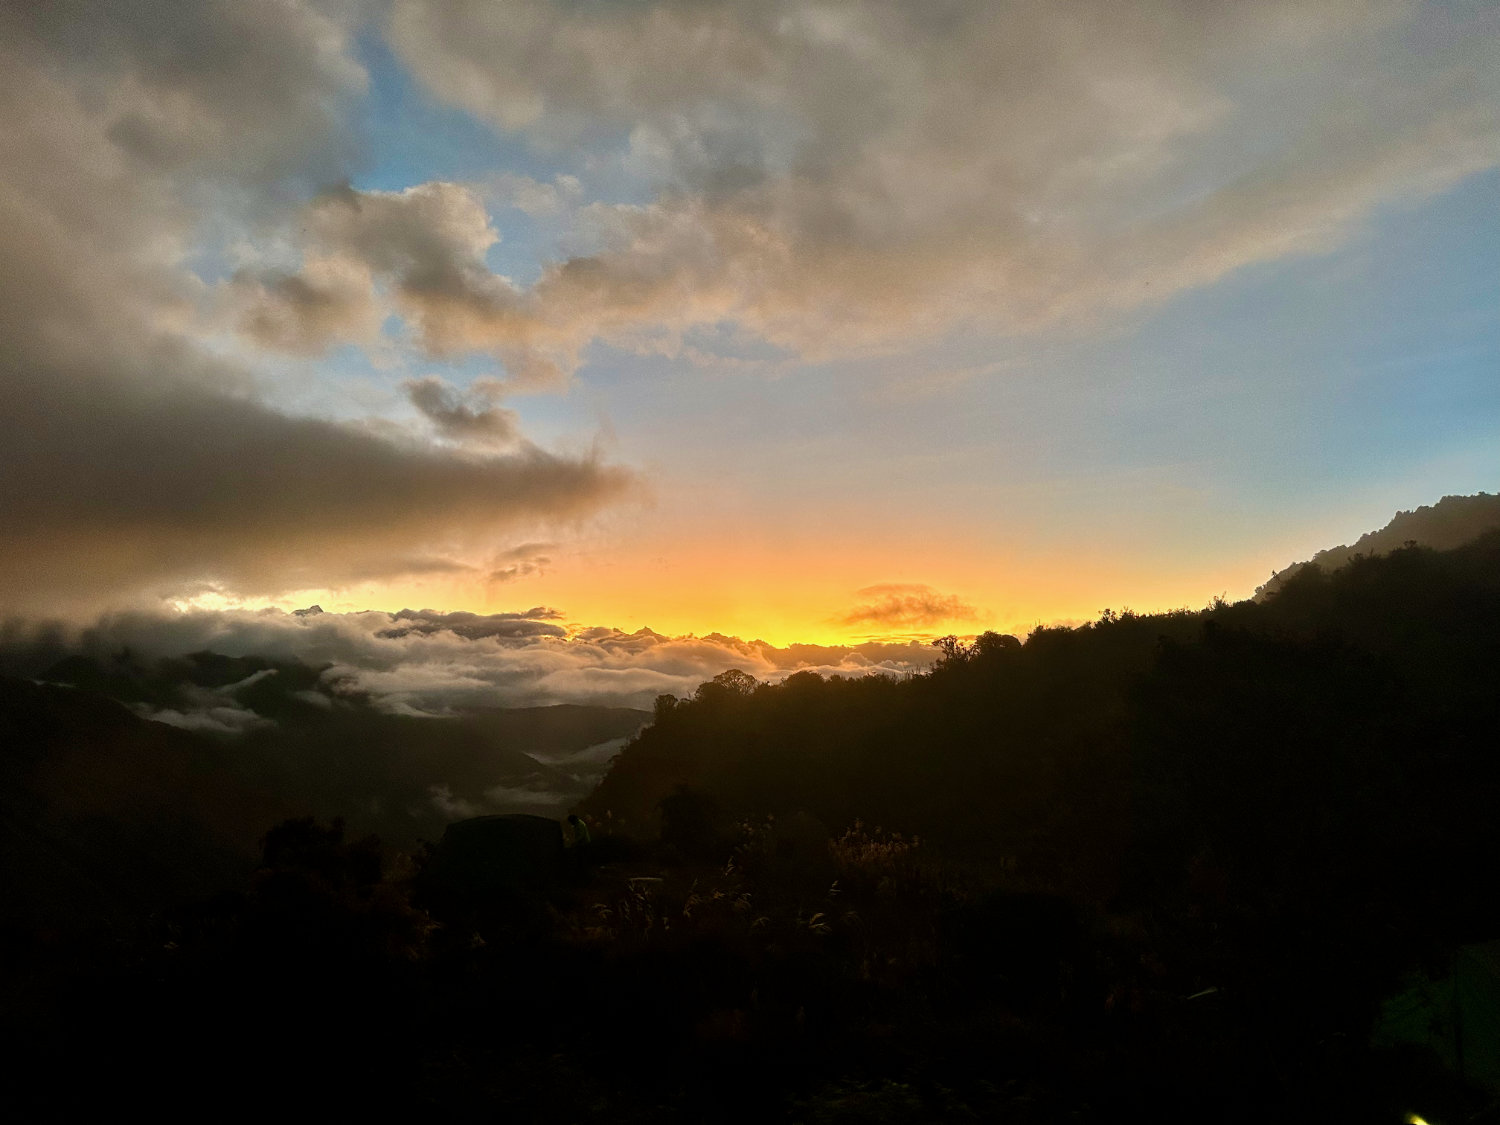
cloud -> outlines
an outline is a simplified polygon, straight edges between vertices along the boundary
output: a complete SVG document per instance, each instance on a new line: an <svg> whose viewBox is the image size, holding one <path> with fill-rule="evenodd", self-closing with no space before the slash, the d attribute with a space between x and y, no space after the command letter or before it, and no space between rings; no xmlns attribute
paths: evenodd
<svg viewBox="0 0 1500 1125"><path fill-rule="evenodd" d="M377 341L383 318L368 272L355 263L333 257L309 258L300 272L240 270L228 286L228 303L241 331L262 347L300 355L321 355L335 339L373 344Z"/></svg>
<svg viewBox="0 0 1500 1125"><path fill-rule="evenodd" d="M446 784L436 784L429 787L428 796L433 809L448 821L464 820L480 815L480 808L474 801L461 797L457 797L453 794L450 786Z"/></svg>
<svg viewBox="0 0 1500 1125"><path fill-rule="evenodd" d="M450 632L469 641L490 638L522 639L540 636L566 637L566 629L548 622L560 616L558 612L544 607L537 607L522 613L503 613L482 615L470 612L439 613L431 610L402 610L392 614L393 627L378 634L383 638L400 638L411 634L428 635L440 632Z"/></svg>
<svg viewBox="0 0 1500 1125"><path fill-rule="evenodd" d="M494 405L501 389L495 380L477 380L464 392L438 377L428 376L421 379L407 381L401 385L412 404L424 415L442 437L461 443L498 447L512 446L519 438L518 419L515 412Z"/></svg>
<svg viewBox="0 0 1500 1125"><path fill-rule="evenodd" d="M756 4L285 0L274 3L60 0L0 6L0 521L0 590L15 609L77 609L207 585L250 594L463 568L500 583L546 566L546 553L495 560L496 545L586 517L632 493L634 477L597 455L550 454L526 441L500 392L562 381L595 341L710 360L723 342L747 366L903 348L950 333L1010 333L1161 299L1248 265L1330 247L1374 213L1500 163L1500 13L1491 5L1421 5L1403 0L1290 0L1052 4L763 3ZM369 84L355 43L374 17L420 83L558 164L579 153L576 171L541 180L507 171L393 191L356 190L348 180L361 161L355 107ZM387 348L393 310L413 346L433 358L487 352L504 364L508 381L461 388L426 376L404 386L426 432L298 415L279 405L258 348L314 356L341 342ZM508 220L565 217L569 232L536 280L523 286L490 267L502 232L489 207Z"/></svg>
<svg viewBox="0 0 1500 1125"><path fill-rule="evenodd" d="M347 187L323 194L310 205L305 215L310 245L355 263L392 286L396 305L416 325L422 344L430 355L447 355L467 349L487 328L514 318L518 290L486 267L485 254L499 238L478 194L468 186L434 181L397 192L360 191Z"/></svg>
<svg viewBox="0 0 1500 1125"><path fill-rule="evenodd" d="M111 657L127 648L140 660L206 651L327 667L322 681L330 693L365 697L392 714L443 715L478 707L582 703L649 708L657 694L691 695L701 683L734 666L761 680L777 681L800 669L852 677L875 673L897 676L927 668L937 654L929 645L916 642L837 646L795 645L783 647L721 635L669 637L644 628L630 634L608 627L560 629L558 611L545 606L487 615L431 611L297 614L272 611L119 612L106 615L84 628L12 620L0 634L0 656L9 670L32 675L69 652ZM233 698L215 696L205 706L234 706Z"/></svg>
<svg viewBox="0 0 1500 1125"><path fill-rule="evenodd" d="M240 734L257 727L270 725L269 721L252 710L229 706L209 706L198 710L160 709L141 708L138 713L146 719L187 730L213 734Z"/></svg>
<svg viewBox="0 0 1500 1125"><path fill-rule="evenodd" d="M923 628L950 621L974 621L978 615L976 609L956 596L942 594L928 586L916 584L883 584L863 588L856 593L866 600L838 619L843 625L862 625L895 630Z"/></svg>
<svg viewBox="0 0 1500 1125"><path fill-rule="evenodd" d="M102 6L87 0L49 0L45 3L8 4L2 16L7 66L15 81L8 92L24 85L42 94L49 74L72 93L55 106L62 118L82 108L88 116L86 140L102 142L101 152L130 162L137 173L182 175L260 187L326 182L337 177L354 155L353 133L344 126L352 99L364 93L368 77L350 50L351 31L362 5L338 0L278 0L277 4L247 6L231 0L207 0L187 6L172 0L122 0Z"/></svg>
<svg viewBox="0 0 1500 1125"><path fill-rule="evenodd" d="M630 493L634 478L596 455L555 455L523 441L506 411L447 390L416 389L444 443L424 442L392 430L293 414L275 405L250 361L232 361L204 334L215 295L187 266L194 254L231 256L232 246L300 211L313 183L339 179L351 160L349 112L367 80L351 49L360 4L287 0L274 4L65 3L8 5L0 13L0 516L0 597L14 609L78 609L199 587L267 593L429 568L466 566L522 527L580 519ZM278 274L260 266L227 284L244 298L245 330L263 344L314 352L332 335L368 335L383 314L369 299L367 268L398 269L413 302L467 283L421 268L427 245L377 216L374 230L347 202L327 202L334 242L359 250L363 258L331 255ZM446 238L474 238L461 207ZM447 214L444 193L431 191L416 203Z"/></svg>
<svg viewBox="0 0 1500 1125"><path fill-rule="evenodd" d="M498 206L513 208L533 217L552 216L574 209L582 199L584 191L581 181L574 175L560 174L550 183L512 172L497 172L483 181L481 187L486 198Z"/></svg>
<svg viewBox="0 0 1500 1125"><path fill-rule="evenodd" d="M0 464L0 518L13 530L0 545L0 583L50 597L73 591L128 589L149 582L177 588L196 579L248 592L326 586L375 574L411 572L411 547L426 542L458 541L541 519L584 515L626 493L632 478L592 457L566 458L529 447L503 455L463 457L420 446L402 447L334 423L287 417L251 401L186 389L149 396L101 383L87 389L66 378L45 386L15 379L0 389Z"/></svg>
<svg viewBox="0 0 1500 1125"><path fill-rule="evenodd" d="M1500 14L1492 6L1434 5L1396 0L1342 0L1311 6L1291 0L1054 4L1038 0L993 4L631 3L580 6L560 0L518 0L501 8L479 0L394 0L387 32L400 57L434 94L549 152L570 144L598 151L625 136L611 174L647 201L582 207L577 218L593 247L556 261L525 291L474 275L416 313L429 343L494 351L523 379L571 369L592 338L643 349L679 348L689 327L731 320L804 357L855 355L957 330L1006 334L1161 300L1251 264L1330 248L1384 204L1424 196L1500 162Z"/></svg>
<svg viewBox="0 0 1500 1125"><path fill-rule="evenodd" d="M214 688L187 681L173 685L170 694L177 706L165 706L137 703L132 707L142 718L187 730L218 735L238 735L258 728L275 726L274 721L260 714L237 698L238 693L276 675L278 670L267 668L255 672L236 682ZM299 696L323 710L333 703L328 696L313 692L300 692Z"/></svg>
<svg viewBox="0 0 1500 1125"><path fill-rule="evenodd" d="M551 563L551 552L555 550L555 544L538 542L523 544L500 553L494 559L487 579L493 583L501 583L544 572Z"/></svg>
<svg viewBox="0 0 1500 1125"><path fill-rule="evenodd" d="M415 329L415 343L426 357L443 358L471 352L492 352L505 363L512 384L527 387L554 385L573 367L588 335L539 310L536 298L488 268L485 254L500 240L478 187L435 180L398 191L362 191L346 186L321 193L293 218L303 259L299 269L246 270L226 284L225 297L242 331L262 343L295 352L320 352L342 341L369 343L370 325L380 323L387 301ZM507 181L510 197L533 206L537 192L525 192Z"/></svg>

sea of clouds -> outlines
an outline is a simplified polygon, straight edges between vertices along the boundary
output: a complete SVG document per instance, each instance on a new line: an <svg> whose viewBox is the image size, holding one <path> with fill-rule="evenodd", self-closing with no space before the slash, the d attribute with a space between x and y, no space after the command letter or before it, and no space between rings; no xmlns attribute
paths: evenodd
<svg viewBox="0 0 1500 1125"><path fill-rule="evenodd" d="M536 607L519 612L486 614L421 611L332 613L249 610L128 611L106 615L85 627L13 621L0 639L12 670L37 675L50 663L70 652L108 658L125 651L147 660L210 651L230 656L258 656L277 661L295 660L322 669L322 681L333 694L364 695L377 707L395 713L441 716L479 707L532 706L566 703L649 708L658 695L690 696L701 683L732 667L771 682L804 669L827 675L906 675L928 668L937 652L921 640L826 646L800 643L784 647L717 634L669 637L646 628L628 633L612 627L564 625L557 610Z"/></svg>

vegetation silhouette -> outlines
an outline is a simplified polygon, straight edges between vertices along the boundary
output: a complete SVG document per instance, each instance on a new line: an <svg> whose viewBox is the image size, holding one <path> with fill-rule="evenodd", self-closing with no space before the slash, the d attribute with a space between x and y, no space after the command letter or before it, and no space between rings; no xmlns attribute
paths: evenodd
<svg viewBox="0 0 1500 1125"><path fill-rule="evenodd" d="M1249 1120L1495 1120L1497 1091L1468 1083L1433 1053L1373 1036L1383 1005L1417 969L1438 980L1455 951L1500 936L1500 756L1500 534L1448 552L1408 547L1328 572L1306 565L1265 600L1157 615L1107 611L1086 627L943 640L932 672L900 680L796 674L773 686L727 672L682 701L666 696L582 808L591 860L489 896L442 894L442 846L401 853L313 818L286 820L264 836L258 869L235 889L89 935L8 929L6 1047L18 1075L4 1095L24 1117L100 1116L149 1101L173 1117L235 1090L233 1111L299 1104L313 1090L319 1111L624 1121ZM51 1082L84 1063L106 1079L95 1086ZM561 825L545 826L550 865L560 853Z"/></svg>

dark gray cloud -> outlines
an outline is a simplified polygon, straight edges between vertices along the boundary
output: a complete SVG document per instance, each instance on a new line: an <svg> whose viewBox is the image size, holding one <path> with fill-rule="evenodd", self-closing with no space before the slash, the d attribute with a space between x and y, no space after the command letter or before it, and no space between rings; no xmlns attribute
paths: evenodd
<svg viewBox="0 0 1500 1125"><path fill-rule="evenodd" d="M226 299L242 330L260 342L296 352L318 352L343 339L368 343L387 301L415 330L416 342L429 358L479 351L493 352L505 362L512 383L535 386L557 383L572 366L583 342L576 328L538 315L535 301L486 265L485 254L499 239L479 188L455 183L429 182L398 191L364 191L345 186L322 192L294 217L302 260L299 273L282 268L246 271L229 284Z"/></svg>
<svg viewBox="0 0 1500 1125"><path fill-rule="evenodd" d="M378 338L382 313L372 294L369 274L355 266L332 259L311 259L296 273L274 270L240 270L229 284L228 307L240 330L262 347L295 354L316 356L324 353L335 339L373 344Z"/></svg>
<svg viewBox="0 0 1500 1125"><path fill-rule="evenodd" d="M459 554L488 557L496 539L515 528L583 517L627 493L632 477L596 456L554 455L522 441L512 425L506 444L460 449L351 424L289 414L267 398L249 364L223 358L199 343L211 294L183 265L189 252L250 230L297 202L309 176L326 182L347 165L347 107L366 81L350 50L358 5L291 0L265 5L123 0L114 4L20 4L0 10L0 523L0 601L16 609L87 607L199 588L264 593L463 565ZM306 350L365 316L358 283L329 298L306 273L258 284L266 302L304 306L291 321L260 320L258 333ZM464 399L446 423L500 433L505 412L486 415ZM418 254L421 245L383 243L387 255Z"/></svg>
<svg viewBox="0 0 1500 1125"><path fill-rule="evenodd" d="M403 387L410 401L444 438L460 443L502 447L514 445L520 437L516 412L495 405L501 389L494 380L477 380L463 392L437 376L428 376L404 383Z"/></svg>
<svg viewBox="0 0 1500 1125"><path fill-rule="evenodd" d="M137 172L163 172L259 186L326 183L341 176L356 152L354 132L346 124L351 101L366 89L367 75L349 50L353 24L370 5L344 0L280 0L272 4L243 4L230 0L114 0L104 5L85 0L23 0L5 5L0 17L9 65L35 65L56 74L92 108L93 126L110 150L135 163Z"/></svg>
<svg viewBox="0 0 1500 1125"><path fill-rule="evenodd" d="M410 573L412 545L540 519L582 515L622 495L631 483L628 474L590 458L563 458L529 447L512 454L467 458L420 446L402 447L335 423L287 417L255 402L192 388L165 389L154 395L105 382L65 377L48 383L16 378L0 386L0 516L12 531L0 543L0 580L11 593L28 590L36 601L92 591L101 594L153 584L171 590L197 579L239 590L271 590L326 586L385 573Z"/></svg>
<svg viewBox="0 0 1500 1125"><path fill-rule="evenodd" d="M561 615L548 607L537 607L522 613L479 614L461 611L443 613L431 610L416 611L405 609L391 615L394 625L376 635L384 639L397 639L411 634L426 635L442 632L449 632L466 640L495 639L523 640L541 636L566 637L567 630L551 622Z"/></svg>

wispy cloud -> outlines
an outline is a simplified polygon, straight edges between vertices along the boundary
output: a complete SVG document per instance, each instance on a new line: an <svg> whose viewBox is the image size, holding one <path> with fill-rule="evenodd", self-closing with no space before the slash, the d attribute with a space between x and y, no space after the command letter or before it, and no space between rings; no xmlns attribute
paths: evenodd
<svg viewBox="0 0 1500 1125"><path fill-rule="evenodd" d="M955 595L943 594L929 586L918 584L879 584L858 590L856 595L863 600L838 619L839 624L851 626L867 626L892 631L921 629L949 622L973 622L979 616L976 608Z"/></svg>
<svg viewBox="0 0 1500 1125"><path fill-rule="evenodd" d="M523 544L500 553L493 560L487 579L492 583L504 583L528 576L543 574L551 563L556 544L543 542Z"/></svg>

